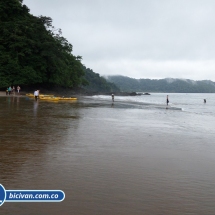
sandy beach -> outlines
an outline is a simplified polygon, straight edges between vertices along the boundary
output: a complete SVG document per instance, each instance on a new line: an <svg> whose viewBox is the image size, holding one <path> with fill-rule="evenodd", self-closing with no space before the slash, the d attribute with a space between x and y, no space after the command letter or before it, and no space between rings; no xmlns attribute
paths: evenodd
<svg viewBox="0 0 215 215"><path fill-rule="evenodd" d="M20 92L20 94L19 94L16 92L15 94L11 93L11 95L6 95L6 92L4 91L0 91L0 97L12 96L10 97L15 96L25 96L25 93L24 92Z"/></svg>

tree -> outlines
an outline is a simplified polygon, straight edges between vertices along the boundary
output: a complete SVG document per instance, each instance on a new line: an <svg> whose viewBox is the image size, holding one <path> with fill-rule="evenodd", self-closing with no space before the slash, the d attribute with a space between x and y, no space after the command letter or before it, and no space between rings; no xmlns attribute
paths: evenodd
<svg viewBox="0 0 215 215"><path fill-rule="evenodd" d="M0 87L5 87L11 85L27 85L38 84L52 86L57 86L74 87L80 85L84 74L80 56L75 57L72 53L72 45L63 37L60 29L56 29L52 24L52 18L44 16L36 17L30 14L27 6L22 4L23 0L13 0L3 1L1 0L0 5L0 24L2 31L0 38Z"/></svg>

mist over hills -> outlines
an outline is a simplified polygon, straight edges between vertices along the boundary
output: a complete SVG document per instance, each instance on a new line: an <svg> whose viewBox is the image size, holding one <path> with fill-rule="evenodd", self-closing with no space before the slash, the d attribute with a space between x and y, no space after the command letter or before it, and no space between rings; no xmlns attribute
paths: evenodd
<svg viewBox="0 0 215 215"><path fill-rule="evenodd" d="M176 79L172 78L158 79L136 79L124 76L119 75L115 75L113 76L104 76L108 82L114 83L117 87L119 87L121 91L126 92L154 92L175 93L215 93L215 82L208 80L196 81L188 79Z"/></svg>

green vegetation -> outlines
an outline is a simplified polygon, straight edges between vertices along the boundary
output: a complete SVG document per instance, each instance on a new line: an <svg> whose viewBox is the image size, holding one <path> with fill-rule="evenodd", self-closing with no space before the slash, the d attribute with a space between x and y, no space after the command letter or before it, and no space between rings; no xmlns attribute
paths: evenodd
<svg viewBox="0 0 215 215"><path fill-rule="evenodd" d="M6 87L19 85L23 88L25 86L37 86L49 89L56 87L74 88L81 86L88 91L96 93L115 92L123 91L128 92L176 92L215 93L215 83L211 81L197 81L174 79L163 79L159 80L141 79L138 80L122 76L110 76L106 79L95 73L90 69L85 67L81 62L82 57L72 55L72 45L63 37L60 29L56 29L52 24L52 18L44 16L36 17L29 13L29 8L23 4L23 0L0 0L0 24L1 28L0 41L0 88L5 89Z"/></svg>
<svg viewBox="0 0 215 215"><path fill-rule="evenodd" d="M39 84L45 86L57 86L74 87L80 85L82 82L82 77L84 74L83 67L81 63L81 57L77 55L77 57L72 54L72 46L61 34L61 30L56 30L52 24L52 19L44 16L36 17L30 14L27 6L22 4L22 0L13 0L3 1L1 0L0 5L0 24L1 28L0 41L0 87L7 87L11 85L30 85Z"/></svg>
<svg viewBox="0 0 215 215"><path fill-rule="evenodd" d="M98 73L94 73L91 69L84 67L85 74L85 78L86 80L84 88L88 90L88 91L95 92L103 92L101 93L108 92L119 92L120 90L115 84L107 82L105 78L101 77L100 76Z"/></svg>
<svg viewBox="0 0 215 215"><path fill-rule="evenodd" d="M74 56L72 53L72 45L63 37L60 29L56 29L52 24L52 18L44 16L36 17L29 13L29 8L25 5L23 5L23 0L8 0L6 1L0 0L0 24L1 28L0 41L0 88L5 88L11 85L15 85L26 86L36 86L51 89L56 87L75 88L82 86L87 90L94 92L105 92L120 91L115 85L108 82L90 69L83 66L80 56Z"/></svg>
<svg viewBox="0 0 215 215"><path fill-rule="evenodd" d="M172 78L166 79L155 80L147 79L135 79L123 76L108 76L106 79L111 82L115 84L119 87L121 91L128 92L159 92L180 93L215 93L215 83L211 81L206 80L202 81L194 81L186 79L187 80L181 79L170 79Z"/></svg>

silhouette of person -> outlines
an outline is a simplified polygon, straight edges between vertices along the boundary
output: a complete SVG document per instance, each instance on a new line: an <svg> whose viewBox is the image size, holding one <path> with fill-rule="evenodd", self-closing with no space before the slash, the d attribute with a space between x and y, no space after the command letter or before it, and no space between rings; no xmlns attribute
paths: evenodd
<svg viewBox="0 0 215 215"><path fill-rule="evenodd" d="M167 98L166 101L168 107L169 100L168 96L167 94Z"/></svg>
<svg viewBox="0 0 215 215"><path fill-rule="evenodd" d="M37 100L39 96L39 90L35 90L34 93L35 100L37 101Z"/></svg>
<svg viewBox="0 0 215 215"><path fill-rule="evenodd" d="M19 93L21 88L19 87L21 86L17 86L17 92Z"/></svg>
<svg viewBox="0 0 215 215"><path fill-rule="evenodd" d="M114 103L114 94L110 95L112 96L112 100Z"/></svg>

